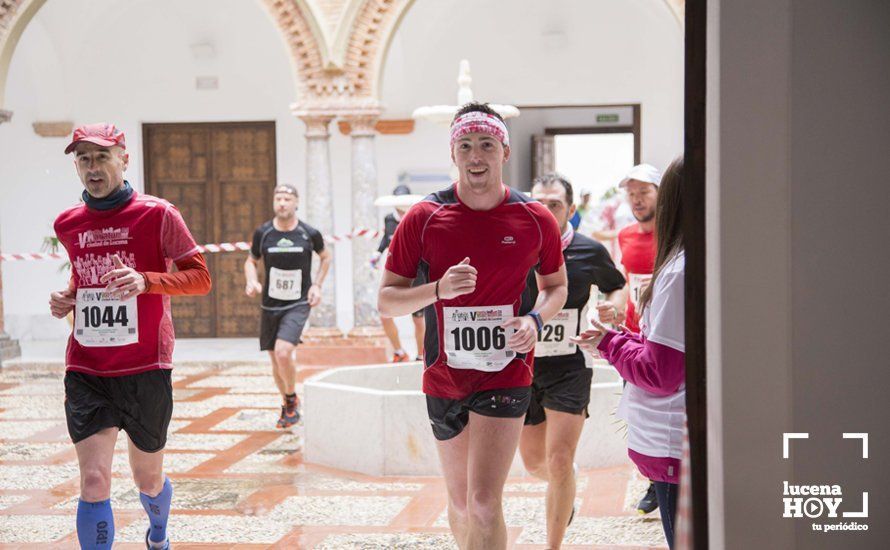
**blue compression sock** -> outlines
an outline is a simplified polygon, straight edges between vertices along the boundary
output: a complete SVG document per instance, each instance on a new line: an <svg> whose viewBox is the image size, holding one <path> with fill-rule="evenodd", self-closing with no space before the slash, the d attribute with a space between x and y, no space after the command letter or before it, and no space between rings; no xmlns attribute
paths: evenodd
<svg viewBox="0 0 890 550"><path fill-rule="evenodd" d="M153 542L163 543L167 538L166 530L169 516L173 491L169 478L165 478L165 480L162 490L156 497L152 497L140 492L140 500L149 518L150 524L149 540Z"/></svg>
<svg viewBox="0 0 890 550"><path fill-rule="evenodd" d="M98 502L89 502L79 499L77 509L76 524L78 539L82 550L88 550L111 549L114 537L114 522L110 499Z"/></svg>

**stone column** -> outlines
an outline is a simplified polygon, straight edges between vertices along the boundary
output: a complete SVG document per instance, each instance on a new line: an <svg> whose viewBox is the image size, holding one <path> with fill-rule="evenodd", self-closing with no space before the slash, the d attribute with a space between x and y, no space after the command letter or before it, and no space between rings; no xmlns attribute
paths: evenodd
<svg viewBox="0 0 890 550"><path fill-rule="evenodd" d="M333 204L333 188L332 184L328 126L334 116L319 114L304 113L297 116L306 124L306 196L300 200L301 209L300 217L327 236L333 234L334 227ZM335 283L335 273L336 265L332 265L322 288L322 303L312 309L308 336L315 338L342 336L336 322Z"/></svg>
<svg viewBox="0 0 890 550"><path fill-rule="evenodd" d="M21 352L18 341L11 339L9 335L5 333L2 292L2 261L0 261L0 367L5 360L11 359L20 356ZM0 109L0 123L11 121L12 115L12 111L4 110Z"/></svg>
<svg viewBox="0 0 890 550"><path fill-rule="evenodd" d="M346 117L351 126L351 169L352 215L353 227L373 229L377 228L377 208L374 204L377 194L377 179L375 145L375 126L378 114L363 114ZM378 282L369 264L372 253L376 248L377 242L363 238L352 239L354 327L350 334L357 336L378 336L382 334L377 307Z"/></svg>

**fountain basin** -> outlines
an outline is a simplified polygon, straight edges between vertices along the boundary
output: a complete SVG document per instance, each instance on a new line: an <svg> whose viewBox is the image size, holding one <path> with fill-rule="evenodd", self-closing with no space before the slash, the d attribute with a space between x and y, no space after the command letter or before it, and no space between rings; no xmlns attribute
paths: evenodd
<svg viewBox="0 0 890 550"><path fill-rule="evenodd" d="M304 457L309 462L370 475L441 475L435 441L428 420L425 398L421 391L422 366L419 362L335 368L316 375L304 382ZM589 409L590 417L585 423L575 460L583 468L598 468L627 463L626 446L621 425L614 415L622 389L621 381L614 369L606 364L595 362ZM524 471L517 453L511 475L522 475Z"/></svg>

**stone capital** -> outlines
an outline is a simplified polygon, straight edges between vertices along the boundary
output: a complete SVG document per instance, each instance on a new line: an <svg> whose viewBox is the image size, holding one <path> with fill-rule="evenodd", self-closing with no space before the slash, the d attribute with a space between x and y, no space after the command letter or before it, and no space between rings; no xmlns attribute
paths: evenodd
<svg viewBox="0 0 890 550"><path fill-rule="evenodd" d="M11 121L13 115L12 111L0 109L0 124Z"/></svg>
<svg viewBox="0 0 890 550"><path fill-rule="evenodd" d="M335 118L331 115L325 114L297 114L296 116L302 120L306 125L305 137L319 137L324 138L329 137L329 123Z"/></svg>
<svg viewBox="0 0 890 550"><path fill-rule="evenodd" d="M364 114L346 115L341 118L349 124L350 136L372 136L376 134L376 128L375 128L379 118L379 114Z"/></svg>

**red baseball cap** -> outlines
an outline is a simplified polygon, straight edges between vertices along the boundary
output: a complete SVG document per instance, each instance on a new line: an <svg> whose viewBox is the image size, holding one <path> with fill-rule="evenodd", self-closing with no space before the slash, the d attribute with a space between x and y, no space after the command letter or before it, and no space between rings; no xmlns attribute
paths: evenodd
<svg viewBox="0 0 890 550"><path fill-rule="evenodd" d="M125 136L123 132L116 128L113 124L105 123L99 123L86 125L79 127L74 130L71 143L65 148L65 154L71 153L79 142L88 142L105 147L118 146L126 150Z"/></svg>

